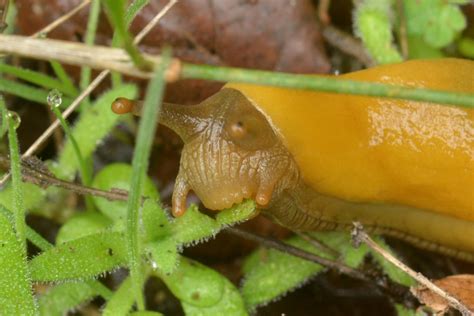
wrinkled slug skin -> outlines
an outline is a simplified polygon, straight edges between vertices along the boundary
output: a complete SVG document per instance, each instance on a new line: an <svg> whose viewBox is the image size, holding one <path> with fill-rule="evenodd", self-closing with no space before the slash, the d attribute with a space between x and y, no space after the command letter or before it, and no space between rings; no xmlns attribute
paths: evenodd
<svg viewBox="0 0 474 316"><path fill-rule="evenodd" d="M323 201L327 220L345 223L355 218L376 229L430 248L456 248L474 254L474 111L464 108L440 105L431 103L326 93L234 83L229 83L225 87L239 90L264 114L296 161L303 181L309 189L300 190L286 201L298 199L301 204L299 208L311 213L310 193L301 193L314 191L329 198L335 198L336 207L330 207ZM421 87L458 92L474 93L474 62L456 59L418 60L382 66L343 75L341 79L390 83L412 87ZM358 207L371 202L371 208Z"/></svg>

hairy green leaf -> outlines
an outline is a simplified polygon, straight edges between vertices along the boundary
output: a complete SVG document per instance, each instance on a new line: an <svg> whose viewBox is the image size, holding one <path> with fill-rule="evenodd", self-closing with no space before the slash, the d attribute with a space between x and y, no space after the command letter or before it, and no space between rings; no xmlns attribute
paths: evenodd
<svg viewBox="0 0 474 316"><path fill-rule="evenodd" d="M222 297L218 303L208 307L203 307L194 305L187 302L182 302L183 308L187 316L219 316L224 315L241 316L248 315L244 304L241 296L238 291L233 285L230 281L223 277L222 276L224 285Z"/></svg>
<svg viewBox="0 0 474 316"><path fill-rule="evenodd" d="M170 274L175 271L179 264L179 256L177 248L177 244L173 238L165 238L165 239L154 241L146 246L145 252L147 253L153 269L157 269L160 274Z"/></svg>
<svg viewBox="0 0 474 316"><path fill-rule="evenodd" d="M62 225L60 229L56 238L56 243L59 244L83 237L103 231L108 227L112 225L112 221L107 217L99 213L93 212L87 212L85 213L79 213L70 218L66 223Z"/></svg>
<svg viewBox="0 0 474 316"><path fill-rule="evenodd" d="M70 310L85 302L90 300L99 294L90 286L89 282L79 282L75 283L66 283L57 285L51 288L43 295L39 298L40 315L45 316L61 316L66 314Z"/></svg>
<svg viewBox="0 0 474 316"><path fill-rule="evenodd" d="M355 11L355 29L357 34L362 40L369 53L376 62L380 64L399 62L403 59L393 44L392 25L390 18L390 0L382 0L374 1L365 0L359 2Z"/></svg>
<svg viewBox="0 0 474 316"><path fill-rule="evenodd" d="M252 254L248 259L244 267L245 276L241 291L243 298L248 309L252 310L261 305L271 301L283 295L289 291L299 286L320 272L324 270L325 268L317 264L274 250L270 250L262 249ZM321 242L343 254L342 262L353 267L358 266L362 261L367 252L367 248L363 247L356 249L351 246L348 234L332 232L328 233L315 233L313 236L318 238ZM329 257L325 252L315 248L309 243L298 237L288 239L287 243L294 246L319 255L323 257Z"/></svg>
<svg viewBox="0 0 474 316"><path fill-rule="evenodd" d="M377 252L373 251L372 250L372 254L377 262L379 263L385 273L393 280L408 287L412 286L416 284L415 280L399 268L390 262ZM391 248L386 244L382 238L378 237L374 239L380 246L390 253L396 257Z"/></svg>
<svg viewBox="0 0 474 316"><path fill-rule="evenodd" d="M407 27L408 34L421 36L427 44L436 48L441 48L451 43L454 39L466 26L466 20L461 10L458 5L450 3L444 0L405 0L404 4Z"/></svg>
<svg viewBox="0 0 474 316"><path fill-rule="evenodd" d="M73 129L73 134L81 150L81 152L85 158L89 157L97 147L101 141L110 131L116 124L120 120L120 116L113 113L110 109L111 103L118 97L135 98L137 91L136 85L124 85L108 91L97 100L94 105L84 111ZM78 162L71 142L67 141L60 155L58 164L54 169L55 173L58 177L71 180L78 168Z"/></svg>
<svg viewBox="0 0 474 316"><path fill-rule="evenodd" d="M31 284L28 275L26 260L23 255L22 244L18 241L11 222L4 215L0 213L0 302L0 315L36 315L36 310L35 303L33 298Z"/></svg>
<svg viewBox="0 0 474 316"><path fill-rule="evenodd" d="M126 251L124 234L116 232L103 232L90 235L64 243L42 253L30 261L30 269L33 280L40 282L52 282L72 280L81 280L93 278L126 264Z"/></svg>
<svg viewBox="0 0 474 316"><path fill-rule="evenodd" d="M132 173L132 168L130 165L122 163L113 163L115 164L110 164L98 172L93 181L93 186L100 189L105 190L120 189L130 191L130 181ZM93 197L94 202L100 211L107 216L115 221L122 221L126 220L127 202L123 201L112 201L99 197ZM143 196L149 197L152 200L157 200L159 197L158 193L152 181L147 177L144 183Z"/></svg>

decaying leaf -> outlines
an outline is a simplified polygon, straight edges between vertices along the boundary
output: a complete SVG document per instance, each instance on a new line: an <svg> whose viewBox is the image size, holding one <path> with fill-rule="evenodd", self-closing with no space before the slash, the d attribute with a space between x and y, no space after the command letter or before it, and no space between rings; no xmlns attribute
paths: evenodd
<svg viewBox="0 0 474 316"><path fill-rule="evenodd" d="M456 275L450 276L434 281L434 283L451 295L455 297L469 309L474 311L474 275L462 274L464 275ZM442 297L423 286L417 286L412 289L412 293L424 304L431 308L436 314L443 315L449 308L448 302Z"/></svg>
<svg viewBox="0 0 474 316"><path fill-rule="evenodd" d="M285 0L259 1L249 0L187 0L178 2L151 33L145 38L140 46L142 50L152 53L158 53L162 45L167 44L172 45L174 55L189 62L301 73L325 73L329 71L330 65L325 53L319 28L315 18L316 14L312 0L289 1ZM78 5L82 0L17 0L18 14L17 22L21 32L26 35L32 34ZM196 103L217 91L222 84L191 80L185 80L167 87L167 101L177 103ZM84 36L87 23L88 9L83 9L80 13L51 33L50 37L73 41L81 40ZM170 0L156 0L150 2L137 17L131 27L132 32L137 34ZM111 30L105 17L101 19L97 35L97 43L110 45Z"/></svg>

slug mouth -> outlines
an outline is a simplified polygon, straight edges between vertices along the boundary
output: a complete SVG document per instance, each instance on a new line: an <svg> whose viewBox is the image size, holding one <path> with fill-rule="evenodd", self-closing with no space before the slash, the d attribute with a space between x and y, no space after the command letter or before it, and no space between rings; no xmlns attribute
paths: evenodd
<svg viewBox="0 0 474 316"><path fill-rule="evenodd" d="M258 158L239 154L225 142L217 143L204 143L197 141L194 143L188 143L182 151L180 171L176 180L173 196L173 215L179 216L184 213L186 206L186 197L189 191L193 190L206 208L217 211L229 208L242 202L246 199L254 199L259 208L266 208L270 202L277 181L266 181L262 174L261 168L264 164Z"/></svg>
<svg viewBox="0 0 474 316"><path fill-rule="evenodd" d="M239 204L247 199L251 199L255 200L259 208L263 208L267 207L272 195L273 189L267 190L266 194L259 186L253 185L249 186L248 181L242 182L246 179L226 179L226 181L218 182L220 181L205 184L195 182L196 178L186 178L182 176L178 176L173 195L173 204L172 211L174 216L180 216L184 214L186 206L186 199L189 191L193 191L198 196L205 207L210 210L215 211L219 211L230 208L235 205ZM246 182L246 186L241 184ZM187 182L191 179L191 183ZM233 182L228 180L234 180Z"/></svg>
<svg viewBox="0 0 474 316"><path fill-rule="evenodd" d="M203 189L194 190L201 200L204 206L209 209L216 211L226 209L231 207L242 202L246 199L253 198L255 197L255 193L247 189L240 186L230 184L217 187L208 187Z"/></svg>

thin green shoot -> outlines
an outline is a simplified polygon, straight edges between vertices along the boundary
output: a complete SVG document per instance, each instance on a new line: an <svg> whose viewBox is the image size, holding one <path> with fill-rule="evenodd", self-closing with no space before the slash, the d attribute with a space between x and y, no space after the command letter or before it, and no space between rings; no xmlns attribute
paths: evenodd
<svg viewBox="0 0 474 316"><path fill-rule="evenodd" d="M89 45L93 45L95 41L96 34L100 12L100 0L93 0L90 6L88 22L85 37L85 44ZM80 82L79 86L81 91L85 90L90 83L91 79L91 67L84 66L81 70L81 75ZM82 107L90 105L89 97L86 97L82 103Z"/></svg>
<svg viewBox="0 0 474 316"><path fill-rule="evenodd" d="M55 104L55 101L51 100L55 97L51 95L59 92L53 90L48 97L48 102L51 109L60 123L66 135L70 140L77 158L79 166L79 171L81 175L82 181L84 185L89 186L91 185L92 179L91 173L89 167L84 159L79 146L67 122L64 118L61 112L57 106L61 103L59 100L58 104ZM94 210L94 204L92 199L89 195L85 197L86 207L88 211ZM61 98L60 94L55 96Z"/></svg>
<svg viewBox="0 0 474 316"><path fill-rule="evenodd" d="M23 68L2 63L0 63L0 73L10 74L20 79L37 85L47 89L56 89L61 92L67 95L72 97L76 96L77 91L75 89L71 89L58 79L48 76L43 73Z"/></svg>
<svg viewBox="0 0 474 316"><path fill-rule="evenodd" d="M165 84L164 76L170 62L171 58L170 50L164 49L162 62L158 65L153 78L149 83L144 103L144 111L139 126L132 164L133 169L131 183L131 188L127 208L127 224L129 267L133 290L139 311L144 309L144 299L141 287L143 275L143 268L141 264L141 251L140 247L142 234L140 227L140 198L142 194L144 180L147 172L152 143L156 128L156 124L162 100Z"/></svg>

